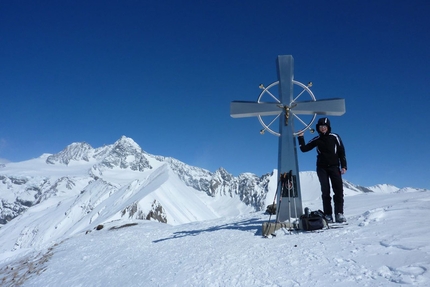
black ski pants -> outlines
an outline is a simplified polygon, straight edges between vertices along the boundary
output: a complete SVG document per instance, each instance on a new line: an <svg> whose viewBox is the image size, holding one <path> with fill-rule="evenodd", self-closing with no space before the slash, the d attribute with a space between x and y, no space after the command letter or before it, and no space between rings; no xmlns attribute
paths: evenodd
<svg viewBox="0 0 430 287"><path fill-rule="evenodd" d="M330 181L331 183L334 195L333 197L335 214L344 212L343 208L344 206L344 199L343 184L340 170L338 166L322 167L317 167L317 174L320 182L322 195L323 210L326 215L332 215L333 211L331 202L332 198L330 194Z"/></svg>

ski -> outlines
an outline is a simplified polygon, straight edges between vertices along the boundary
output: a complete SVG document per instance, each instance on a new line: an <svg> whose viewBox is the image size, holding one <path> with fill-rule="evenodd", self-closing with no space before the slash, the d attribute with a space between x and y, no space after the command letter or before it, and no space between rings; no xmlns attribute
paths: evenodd
<svg viewBox="0 0 430 287"><path fill-rule="evenodd" d="M349 224L346 222L342 223L328 223L328 227L329 229L331 228L335 229L338 228L342 228L347 225Z"/></svg>

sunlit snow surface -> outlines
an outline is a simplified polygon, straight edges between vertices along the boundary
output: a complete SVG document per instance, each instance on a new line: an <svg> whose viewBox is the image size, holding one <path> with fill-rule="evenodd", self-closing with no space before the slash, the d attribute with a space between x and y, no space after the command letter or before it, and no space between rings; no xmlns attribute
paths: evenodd
<svg viewBox="0 0 430 287"><path fill-rule="evenodd" d="M268 215L257 213L174 226L148 221L138 221L137 225L114 229L109 228L124 226L127 222L111 222L99 231L93 230L87 234L79 233L55 246L46 254L47 260L43 260L43 253L30 253L25 261L2 262L1 273L9 284L13 272L18 272L17 278L26 277L22 286L400 286L404 285L428 286L430 282L430 246L427 216L430 209L430 197L428 192L406 190L398 193L364 194L346 197L346 207L349 224L343 228L312 232L289 233L285 230L279 230L276 237L267 239L261 237L261 224L268 220ZM40 262L31 273L25 275L32 261L37 261L37 255Z"/></svg>

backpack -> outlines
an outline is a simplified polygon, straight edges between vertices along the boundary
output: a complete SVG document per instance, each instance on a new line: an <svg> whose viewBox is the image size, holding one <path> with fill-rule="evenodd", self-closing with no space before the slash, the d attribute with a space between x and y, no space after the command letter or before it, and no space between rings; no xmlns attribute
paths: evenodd
<svg viewBox="0 0 430 287"><path fill-rule="evenodd" d="M321 210L309 212L309 208L305 208L305 214L300 217L299 226L300 230L310 231L322 229L327 227L327 223L325 219L324 220L324 215L322 211Z"/></svg>

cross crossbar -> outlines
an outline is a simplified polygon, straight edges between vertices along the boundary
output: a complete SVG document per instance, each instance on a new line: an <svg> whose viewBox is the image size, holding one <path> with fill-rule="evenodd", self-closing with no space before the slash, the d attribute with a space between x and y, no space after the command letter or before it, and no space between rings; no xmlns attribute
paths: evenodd
<svg viewBox="0 0 430 287"><path fill-rule="evenodd" d="M306 115L311 115L316 114L323 115L342 116L345 112L345 99L339 98L333 99L328 99L313 101L309 101L295 102L295 106L291 107L291 111L295 114Z"/></svg>
<svg viewBox="0 0 430 287"><path fill-rule="evenodd" d="M291 113L302 115L312 115L314 114L339 116L345 114L345 100L341 98L337 98L333 99L328 99L313 101L308 101L296 102L290 107ZM279 103L262 103L247 101L232 101L230 107L230 115L234 118L240 118L256 116L266 116L277 115L282 112L283 105Z"/></svg>
<svg viewBox="0 0 430 287"><path fill-rule="evenodd" d="M250 117L259 115L264 116L277 115L282 112L282 104L274 103L260 103L256 102L238 101L232 101L230 107L230 113L231 117L236 118Z"/></svg>

